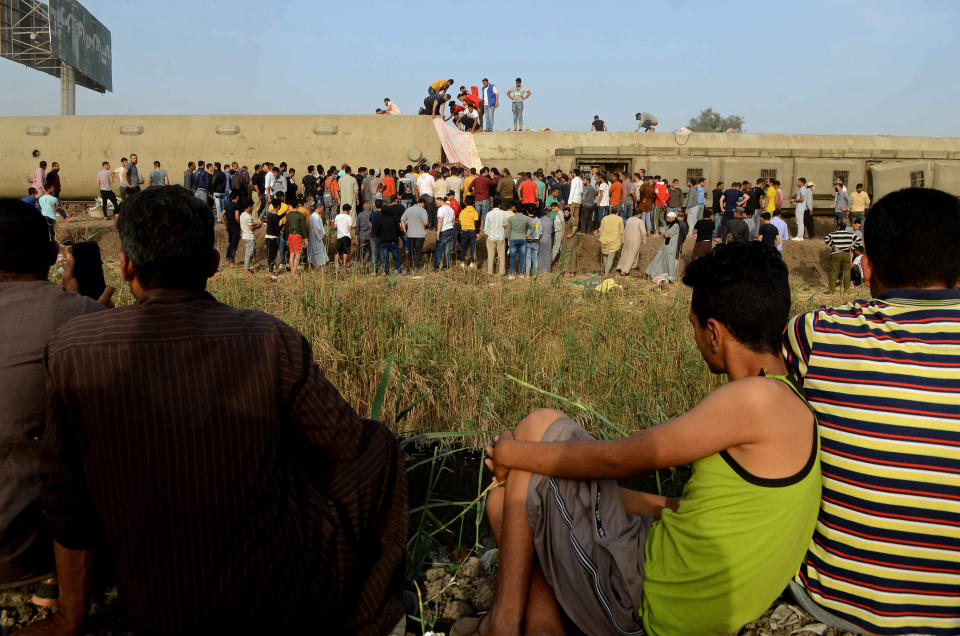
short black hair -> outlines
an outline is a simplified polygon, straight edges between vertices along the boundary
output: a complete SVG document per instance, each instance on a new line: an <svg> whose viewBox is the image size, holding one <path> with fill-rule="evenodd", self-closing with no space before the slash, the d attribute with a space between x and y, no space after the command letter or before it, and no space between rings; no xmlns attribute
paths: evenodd
<svg viewBox="0 0 960 636"><path fill-rule="evenodd" d="M791 301L787 267L775 249L754 241L746 243L730 243L719 246L688 264L683 280L693 290L691 308L702 327L712 318L722 323L739 342L755 352L779 355L781 348L782 333L789 317Z"/></svg>
<svg viewBox="0 0 960 636"><path fill-rule="evenodd" d="M214 245L214 222L208 206L180 186L161 186L149 188L128 198L123 204L117 225L122 250L132 262L140 284L145 288L204 289L208 277Z"/></svg>
<svg viewBox="0 0 960 636"><path fill-rule="evenodd" d="M863 227L863 240L865 249L878 279L888 288L916 288L942 285L953 289L960 277L960 251L956 250L960 242L960 201L953 195L931 188L907 188L886 195L873 205ZM931 239L930 228L936 228L936 240Z"/></svg>
<svg viewBox="0 0 960 636"><path fill-rule="evenodd" d="M22 274L41 275L47 272L51 265L50 235L47 223L43 215L34 207L17 199L11 198L0 198L0 271Z"/></svg>
<svg viewBox="0 0 960 636"><path fill-rule="evenodd" d="M771 220L771 213L769 212L763 212L760 217L764 220Z"/></svg>

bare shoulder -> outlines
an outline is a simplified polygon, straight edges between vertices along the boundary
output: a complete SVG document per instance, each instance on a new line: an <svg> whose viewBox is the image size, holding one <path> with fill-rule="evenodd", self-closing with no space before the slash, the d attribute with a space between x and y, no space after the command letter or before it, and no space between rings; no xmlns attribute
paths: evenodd
<svg viewBox="0 0 960 636"><path fill-rule="evenodd" d="M756 376L733 381L717 390L705 399L703 403L712 402L710 406L744 421L754 421L767 427L771 424L780 425L805 426L809 424L813 416L804 400L799 396L783 381L770 377Z"/></svg>

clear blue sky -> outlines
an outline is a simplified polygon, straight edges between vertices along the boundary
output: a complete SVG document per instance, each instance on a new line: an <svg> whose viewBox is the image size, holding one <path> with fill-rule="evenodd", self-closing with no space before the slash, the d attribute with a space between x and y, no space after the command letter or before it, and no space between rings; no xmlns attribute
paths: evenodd
<svg viewBox="0 0 960 636"><path fill-rule="evenodd" d="M769 2L676 0L644 2L488 1L478 3L401 1L333 2L171 1L166 2L85 0L84 5L112 31L114 92L102 96L78 87L77 114L319 113L368 114L389 95L405 113L415 113L429 83L448 76L469 87L487 76L501 89L501 97L518 74L534 94L526 106L525 124L537 128L585 130L596 113L614 130L633 130L633 113L642 110L658 114L662 130L676 130L704 107L745 117L747 132L886 134L958 136L960 3L954 0ZM59 114L58 80L0 58L0 115ZM497 129L510 125L509 104L497 111Z"/></svg>

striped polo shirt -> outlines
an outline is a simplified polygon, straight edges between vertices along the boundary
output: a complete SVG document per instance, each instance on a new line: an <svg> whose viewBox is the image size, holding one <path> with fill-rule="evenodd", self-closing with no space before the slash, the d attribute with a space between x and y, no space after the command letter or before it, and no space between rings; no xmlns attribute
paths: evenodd
<svg viewBox="0 0 960 636"><path fill-rule="evenodd" d="M820 421L823 484L821 508L815 533L796 580L821 607L870 633L960 634L960 290L897 289L880 294L873 301L858 301L835 308L824 308L800 315L789 321L784 338L784 354Z"/></svg>
<svg viewBox="0 0 960 636"><path fill-rule="evenodd" d="M861 247L862 243L861 239L855 232L848 230L837 230L826 235L824 238L825 243L832 248L831 252L842 252L849 251L854 247Z"/></svg>

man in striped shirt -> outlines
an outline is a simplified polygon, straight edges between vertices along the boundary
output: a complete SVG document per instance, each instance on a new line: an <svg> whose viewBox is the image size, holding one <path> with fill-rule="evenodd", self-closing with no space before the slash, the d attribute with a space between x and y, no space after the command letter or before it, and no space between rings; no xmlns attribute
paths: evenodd
<svg viewBox="0 0 960 636"><path fill-rule="evenodd" d="M883 634L960 634L960 291L956 287L960 273L960 204L955 197L933 189L906 189L888 195L876 204L864 228L865 254L860 264L874 299L805 313L788 322L783 349L789 367L796 373L820 423L823 485L820 517L805 560L791 587L799 602L821 622L850 631ZM938 240L931 242L928 227L938 227Z"/></svg>
<svg viewBox="0 0 960 636"><path fill-rule="evenodd" d="M841 291L847 290L850 286L850 268L853 248L861 246L861 240L854 232L845 229L845 224L841 221L836 227L835 231L828 234L824 237L824 241L831 250L831 259L830 276L828 280L828 286L830 294L834 292L837 279L842 275L842 282Z"/></svg>

